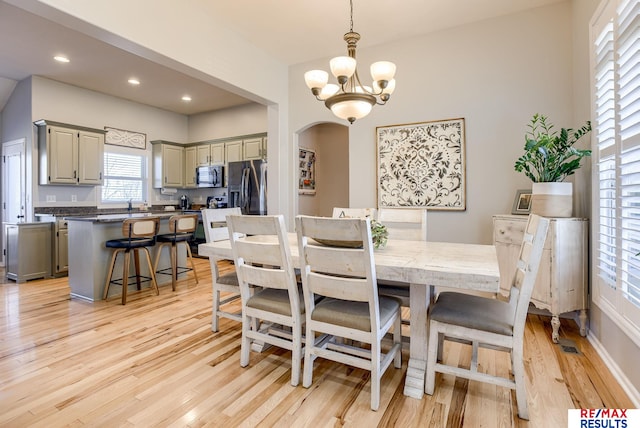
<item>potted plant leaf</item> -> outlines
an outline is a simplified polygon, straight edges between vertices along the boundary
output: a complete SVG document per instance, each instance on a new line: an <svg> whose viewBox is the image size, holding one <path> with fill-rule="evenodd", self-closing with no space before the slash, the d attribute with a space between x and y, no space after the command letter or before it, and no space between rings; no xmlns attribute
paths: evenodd
<svg viewBox="0 0 640 428"><path fill-rule="evenodd" d="M591 155L591 150L572 147L576 142L591 131L591 124L588 120L585 125L576 130L563 128L558 132L553 129L554 125L549 122L546 116L536 113L531 120L525 138L524 154L518 158L515 164L515 171L522 172L533 181L531 203L531 212L537 214L548 217L572 217L572 183L562 181L567 177L574 174L580 166L583 158Z"/></svg>

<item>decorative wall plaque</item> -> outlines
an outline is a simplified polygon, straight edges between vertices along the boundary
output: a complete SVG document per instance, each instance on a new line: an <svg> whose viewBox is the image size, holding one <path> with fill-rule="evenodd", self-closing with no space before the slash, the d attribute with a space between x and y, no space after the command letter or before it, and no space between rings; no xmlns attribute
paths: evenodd
<svg viewBox="0 0 640 428"><path fill-rule="evenodd" d="M416 207L441 210L466 210L465 167L465 137L464 118L400 125L376 127L377 147L377 189L378 207Z"/></svg>
<svg viewBox="0 0 640 428"><path fill-rule="evenodd" d="M142 133L118 129L117 128L105 127L106 134L105 137L105 143L109 144L146 150L146 134Z"/></svg>

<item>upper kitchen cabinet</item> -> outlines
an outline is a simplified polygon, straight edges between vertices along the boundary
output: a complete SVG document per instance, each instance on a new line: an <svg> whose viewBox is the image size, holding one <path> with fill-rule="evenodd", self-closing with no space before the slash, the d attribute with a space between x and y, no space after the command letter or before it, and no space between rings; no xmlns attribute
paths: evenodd
<svg viewBox="0 0 640 428"><path fill-rule="evenodd" d="M204 143L196 146L197 150L197 166L221 165L225 163L225 143Z"/></svg>
<svg viewBox="0 0 640 428"><path fill-rule="evenodd" d="M38 127L38 140L40 171L39 183L43 185L50 184L101 185L103 180L104 146L105 131L101 130L42 120L35 122Z"/></svg>
<svg viewBox="0 0 640 428"><path fill-rule="evenodd" d="M164 141L151 141L152 147L153 169L153 188L160 188L167 187L171 188L184 187L184 147L180 144Z"/></svg>
<svg viewBox="0 0 640 428"><path fill-rule="evenodd" d="M255 160L266 159L266 137L257 137L243 140L243 160Z"/></svg>
<svg viewBox="0 0 640 428"><path fill-rule="evenodd" d="M234 141L229 141L225 143L225 158L227 163L232 162L239 161L243 160L243 140L232 140Z"/></svg>
<svg viewBox="0 0 640 428"><path fill-rule="evenodd" d="M197 187L196 178L197 156L199 147L192 146L190 147L186 147L184 151L184 162L185 166L184 171L184 188L193 188Z"/></svg>

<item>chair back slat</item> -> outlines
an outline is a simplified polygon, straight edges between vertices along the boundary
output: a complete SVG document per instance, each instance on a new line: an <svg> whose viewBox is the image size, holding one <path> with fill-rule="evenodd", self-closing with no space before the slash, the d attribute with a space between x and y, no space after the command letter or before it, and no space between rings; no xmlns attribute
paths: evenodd
<svg viewBox="0 0 640 428"><path fill-rule="evenodd" d="M532 292L536 281L539 268L541 262L550 222L549 219L530 213L519 255L516 272L514 278L511 289L510 304L514 312L514 329L524 329L525 321Z"/></svg>
<svg viewBox="0 0 640 428"><path fill-rule="evenodd" d="M268 288L288 289L293 311L299 311L299 300L296 280L283 215L254 216L230 215L227 218L227 223L242 296L245 301L249 298L250 292L249 286Z"/></svg>
<svg viewBox="0 0 640 428"><path fill-rule="evenodd" d="M305 295L306 310L312 310L315 295L354 301L366 301L377 308L378 302L375 268L371 238L370 219L350 218L333 218L298 216L296 220L300 253L303 284ZM332 240L363 243L360 248L348 248L330 245ZM318 239L329 244L317 244Z"/></svg>
<svg viewBox="0 0 640 428"><path fill-rule="evenodd" d="M385 208L384 208L379 208L377 220L387 228L389 239L410 240L427 240L427 213L426 209Z"/></svg>
<svg viewBox="0 0 640 428"><path fill-rule="evenodd" d="M204 229L206 242L214 242L229 239L228 226L227 228L226 219L226 215L241 215L241 210L238 206L233 208L206 209L202 209L203 227Z"/></svg>

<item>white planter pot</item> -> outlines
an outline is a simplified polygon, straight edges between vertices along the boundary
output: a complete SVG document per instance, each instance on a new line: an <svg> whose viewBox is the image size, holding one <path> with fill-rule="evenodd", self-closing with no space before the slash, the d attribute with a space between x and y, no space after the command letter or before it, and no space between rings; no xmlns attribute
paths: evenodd
<svg viewBox="0 0 640 428"><path fill-rule="evenodd" d="M571 182L544 182L540 183L533 183L531 201L531 213L540 215L546 217L572 217L573 200L573 187Z"/></svg>

